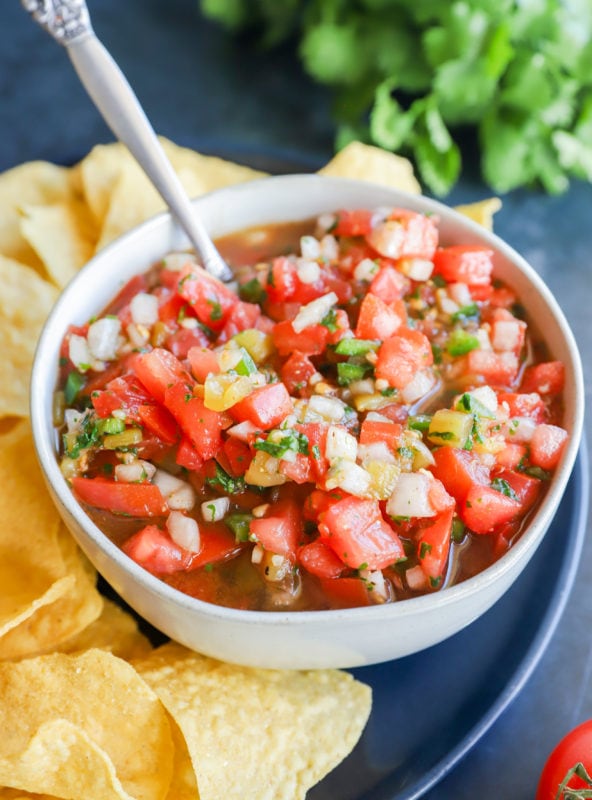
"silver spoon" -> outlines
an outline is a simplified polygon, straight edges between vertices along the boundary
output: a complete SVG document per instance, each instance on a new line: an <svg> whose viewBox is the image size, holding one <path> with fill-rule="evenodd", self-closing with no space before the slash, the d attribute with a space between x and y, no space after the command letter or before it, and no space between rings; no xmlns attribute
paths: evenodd
<svg viewBox="0 0 592 800"><path fill-rule="evenodd" d="M204 267L210 274L223 281L230 281L233 277L231 270L222 258L195 212L187 195L128 81L106 49L94 34L85 0L21 0L23 6L31 15L57 42L65 47L79 77L92 100L113 132L129 149L165 201L185 232L200 258Z"/></svg>

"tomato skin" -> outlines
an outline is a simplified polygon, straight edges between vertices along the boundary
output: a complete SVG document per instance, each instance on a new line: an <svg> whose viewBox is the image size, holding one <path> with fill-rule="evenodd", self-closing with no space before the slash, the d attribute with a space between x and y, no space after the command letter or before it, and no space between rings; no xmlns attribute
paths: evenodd
<svg viewBox="0 0 592 800"><path fill-rule="evenodd" d="M476 246L454 245L449 247L438 249L434 256L435 273L442 275L447 282L461 282L473 286L481 286L490 284L493 267L493 250Z"/></svg>
<svg viewBox="0 0 592 800"><path fill-rule="evenodd" d="M430 343L427 337L418 330L403 329L384 342L378 352L378 359L376 365L376 377L387 380L390 386L402 390L412 379L417 371L433 364L433 355Z"/></svg>
<svg viewBox="0 0 592 800"><path fill-rule="evenodd" d="M535 800L556 800L559 787L565 779L568 772L578 763L582 763L588 773L592 775L592 720L587 720L577 726L562 738L548 757L540 777ZM581 777L573 776L567 786L573 789L582 789L589 786ZM559 800L563 800L565 794L561 793Z"/></svg>
<svg viewBox="0 0 592 800"><path fill-rule="evenodd" d="M296 350L283 364L280 372L282 381L286 386L290 394L299 394L307 389L309 380L317 371L314 365L307 356Z"/></svg>
<svg viewBox="0 0 592 800"><path fill-rule="evenodd" d="M203 460L207 460L216 456L222 445L221 431L224 423L224 417L219 413L206 408L202 399L192 395L183 382L178 382L165 390L163 403L177 421L184 434L188 437Z"/></svg>
<svg viewBox="0 0 592 800"><path fill-rule="evenodd" d="M433 452L435 463L431 468L432 474L442 482L447 492L452 495L460 504L464 499L473 485L488 485L490 481L489 470L476 455L469 451L443 446Z"/></svg>
<svg viewBox="0 0 592 800"><path fill-rule="evenodd" d="M79 500L91 506L134 517L164 516L168 511L168 505L159 488L151 483L124 483L101 477L92 478L74 477L72 481L72 487Z"/></svg>
<svg viewBox="0 0 592 800"><path fill-rule="evenodd" d="M320 578L336 578L340 576L345 568L343 563L332 550L319 540L315 540L299 548L297 552L298 562L310 573Z"/></svg>
<svg viewBox="0 0 592 800"><path fill-rule="evenodd" d="M362 339L378 339L384 341L397 332L406 321L406 314L403 302L397 300L395 305L389 305L378 297L372 294L367 294L362 302L355 331L356 337Z"/></svg>
<svg viewBox="0 0 592 800"><path fill-rule="evenodd" d="M273 342L280 356L288 356L296 350L307 356L319 355L324 351L328 340L329 332L327 328L319 324L308 326L298 334L294 329L290 320L284 320L276 325L272 333Z"/></svg>
<svg viewBox="0 0 592 800"><path fill-rule="evenodd" d="M521 512L522 508L521 503L488 486L473 486L469 491L461 507L461 516L464 522L474 533L483 534L492 532L495 528L516 518Z"/></svg>
<svg viewBox="0 0 592 800"><path fill-rule="evenodd" d="M373 211L364 209L358 209L354 210L342 210L337 213L337 221L335 226L331 232L337 236L344 236L349 237L364 236L370 233L372 229L372 220L374 213Z"/></svg>
<svg viewBox="0 0 592 800"><path fill-rule="evenodd" d="M132 370L146 389L159 402L163 404L166 388L180 381L187 381L191 384L191 379L180 361L171 353L163 348L154 348L152 351L140 354L132 364Z"/></svg>
<svg viewBox="0 0 592 800"><path fill-rule="evenodd" d="M296 557L296 552L303 534L302 516L297 503L290 499L284 499L274 504L269 515L253 519L250 524L250 533L266 550L282 555L294 561Z"/></svg>
<svg viewBox="0 0 592 800"><path fill-rule="evenodd" d="M568 434L564 429L557 426L545 424L541 424L536 427L530 443L530 459L533 464L547 470L553 470L558 464L568 439Z"/></svg>
<svg viewBox="0 0 592 800"><path fill-rule="evenodd" d="M530 366L526 368L522 381L521 391L526 393L531 392L536 392L542 395L554 395L559 393L563 390L565 382L565 367L563 363L559 361L546 362Z"/></svg>
<svg viewBox="0 0 592 800"><path fill-rule="evenodd" d="M129 538L122 546L122 550L138 564L151 573L157 575L170 574L179 570L189 569L192 559L192 554L175 544L166 532L154 525L148 525Z"/></svg>
<svg viewBox="0 0 592 800"><path fill-rule="evenodd" d="M427 577L436 581L442 577L448 562L450 546L454 509L450 509L441 514L429 525L420 531L417 542L417 551L419 563Z"/></svg>
<svg viewBox="0 0 592 800"><path fill-rule="evenodd" d="M278 382L257 388L253 392L230 409L231 416L240 422L249 421L263 430L269 430L281 422L293 409L292 401L285 386Z"/></svg>
<svg viewBox="0 0 592 800"><path fill-rule="evenodd" d="M198 320L210 328L217 331L222 329L232 309L240 300L235 294L219 281L211 277L208 273L189 262L178 274L179 278L177 286L177 293L191 305Z"/></svg>

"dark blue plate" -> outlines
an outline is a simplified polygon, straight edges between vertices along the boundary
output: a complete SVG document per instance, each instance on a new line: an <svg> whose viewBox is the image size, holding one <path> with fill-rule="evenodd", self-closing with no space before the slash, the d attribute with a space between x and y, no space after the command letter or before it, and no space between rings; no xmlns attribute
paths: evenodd
<svg viewBox="0 0 592 800"><path fill-rule="evenodd" d="M379 665L353 670L355 676L373 688L373 710L361 741L350 756L308 794L308 800L412 800L422 796L449 772L488 730L524 687L547 647L560 620L575 577L585 536L590 480L586 448L582 447L561 505L545 537L530 563L507 594L480 619L445 642L413 656Z"/></svg>

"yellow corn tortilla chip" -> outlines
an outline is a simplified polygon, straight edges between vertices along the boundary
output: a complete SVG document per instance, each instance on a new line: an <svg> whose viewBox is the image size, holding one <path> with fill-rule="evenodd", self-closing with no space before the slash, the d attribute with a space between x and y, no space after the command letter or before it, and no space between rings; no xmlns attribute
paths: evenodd
<svg viewBox="0 0 592 800"><path fill-rule="evenodd" d="M102 599L95 587L95 571L91 569L66 530L46 489L36 457L29 427L24 423L3 439L0 454L0 500L3 512L3 523L0 529L0 659L15 658L51 648L78 632L97 618L102 608Z"/></svg>
<svg viewBox="0 0 592 800"><path fill-rule="evenodd" d="M87 207L82 201L76 199L67 204L63 203L48 205L24 205L21 210L20 231L42 261L50 278L59 288L63 288L92 256L96 245L97 233Z"/></svg>
<svg viewBox="0 0 592 800"><path fill-rule="evenodd" d="M93 648L100 648L128 661L133 659L145 657L150 654L153 648L146 636L140 632L136 621L132 615L109 599L104 598L100 616L93 622L76 635L59 646L59 651L68 653L81 652Z"/></svg>
<svg viewBox="0 0 592 800"><path fill-rule="evenodd" d="M374 146L364 144L360 142L351 142L333 157L323 168L319 170L319 174L323 175L361 180L383 185L413 194L421 194L421 188L414 175L412 164L407 159Z"/></svg>
<svg viewBox="0 0 592 800"><path fill-rule="evenodd" d="M371 704L371 690L348 673L335 670L322 670L309 672L251 669L223 663L194 653L175 643L169 643L159 648L147 659L133 663L137 670L158 695L184 735L196 775L201 800L294 800L304 797L308 789L320 780L351 751L360 737L369 715ZM237 769L230 769L228 764L237 764Z"/></svg>
<svg viewBox="0 0 592 800"><path fill-rule="evenodd" d="M129 664L101 650L91 650L81 655L53 654L0 665L0 726L5 735L0 738L0 784L25 791L44 793L58 797L105 800L165 800L171 782L174 753L170 727L165 710L157 697Z"/></svg>
<svg viewBox="0 0 592 800"><path fill-rule="evenodd" d="M30 374L36 343L42 327L58 295L57 289L47 281L42 278L30 267L0 255L0 284L2 288L0 292L0 372L2 376L2 385L0 389L0 418L7 416L27 417L29 405L28 398Z"/></svg>
<svg viewBox="0 0 592 800"><path fill-rule="evenodd" d="M0 175L0 253L4 256L21 262L43 273L43 265L34 250L22 235L19 223L20 208L24 205L43 205L69 201L79 191L79 181L75 180L70 169L47 162L37 161L23 164L5 172Z"/></svg>
<svg viewBox="0 0 592 800"><path fill-rule="evenodd" d="M496 197L492 197L484 200L469 204L460 205L456 206L456 210L484 227L489 231L493 231L493 215L502 208L502 203L500 199Z"/></svg>

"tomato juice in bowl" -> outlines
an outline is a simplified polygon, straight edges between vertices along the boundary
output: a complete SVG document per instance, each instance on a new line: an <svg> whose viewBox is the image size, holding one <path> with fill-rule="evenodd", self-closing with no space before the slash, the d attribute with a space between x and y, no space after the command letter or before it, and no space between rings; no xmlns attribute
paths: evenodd
<svg viewBox="0 0 592 800"><path fill-rule="evenodd" d="M55 388L60 346L71 325L88 344L88 320L105 308L114 312L93 329L94 336L135 323L125 306L108 308L118 287L185 245L168 216L160 217L129 235L97 257L70 286L47 325L36 360L32 398L36 439L45 473L67 521L97 567L133 607L172 637L222 659L269 666L346 666L375 662L423 649L463 627L493 603L524 567L551 519L573 465L581 429L582 393L578 355L560 311L533 271L503 243L442 205L366 184L311 176L288 176L221 191L196 204L230 261L256 262L236 269L245 299L240 305L229 292L202 291L208 282L176 257L140 288L136 320L173 299L174 329L167 341L136 342L131 382L122 388L120 372L88 394L94 422L83 431L72 418L65 458L78 461L81 432L96 465L64 473L110 539L85 515L59 469L48 404L39 399L40 380L49 392ZM533 354L522 364L524 323L509 310L514 292L547 350L541 359L548 365L562 363L566 373L563 411L533 368ZM305 252L257 270L264 256L276 254L286 245L249 235L250 253L239 254L246 241L230 233L271 223ZM137 430L158 432L176 442L172 452L144 458L122 453L149 444ZM473 530L453 546L456 583L442 552L454 526ZM281 225L321 217L321 239L300 239L303 229ZM542 500L520 531L515 519L540 491ZM488 298L488 250L494 251L495 303ZM105 506L104 491L117 494L116 521ZM79 341L72 350L81 371L87 357ZM469 490L448 479L451 474L473 477ZM543 492L537 471L556 470ZM129 392L137 381L133 413L145 416L130 420ZM497 561L500 547L519 532L517 542ZM361 212L338 217L330 217L338 209ZM150 512L138 520L134 502ZM262 310L251 301L265 291ZM410 232L401 252L401 230ZM343 239L347 252L332 252ZM92 280L92 298L83 294Z"/></svg>

